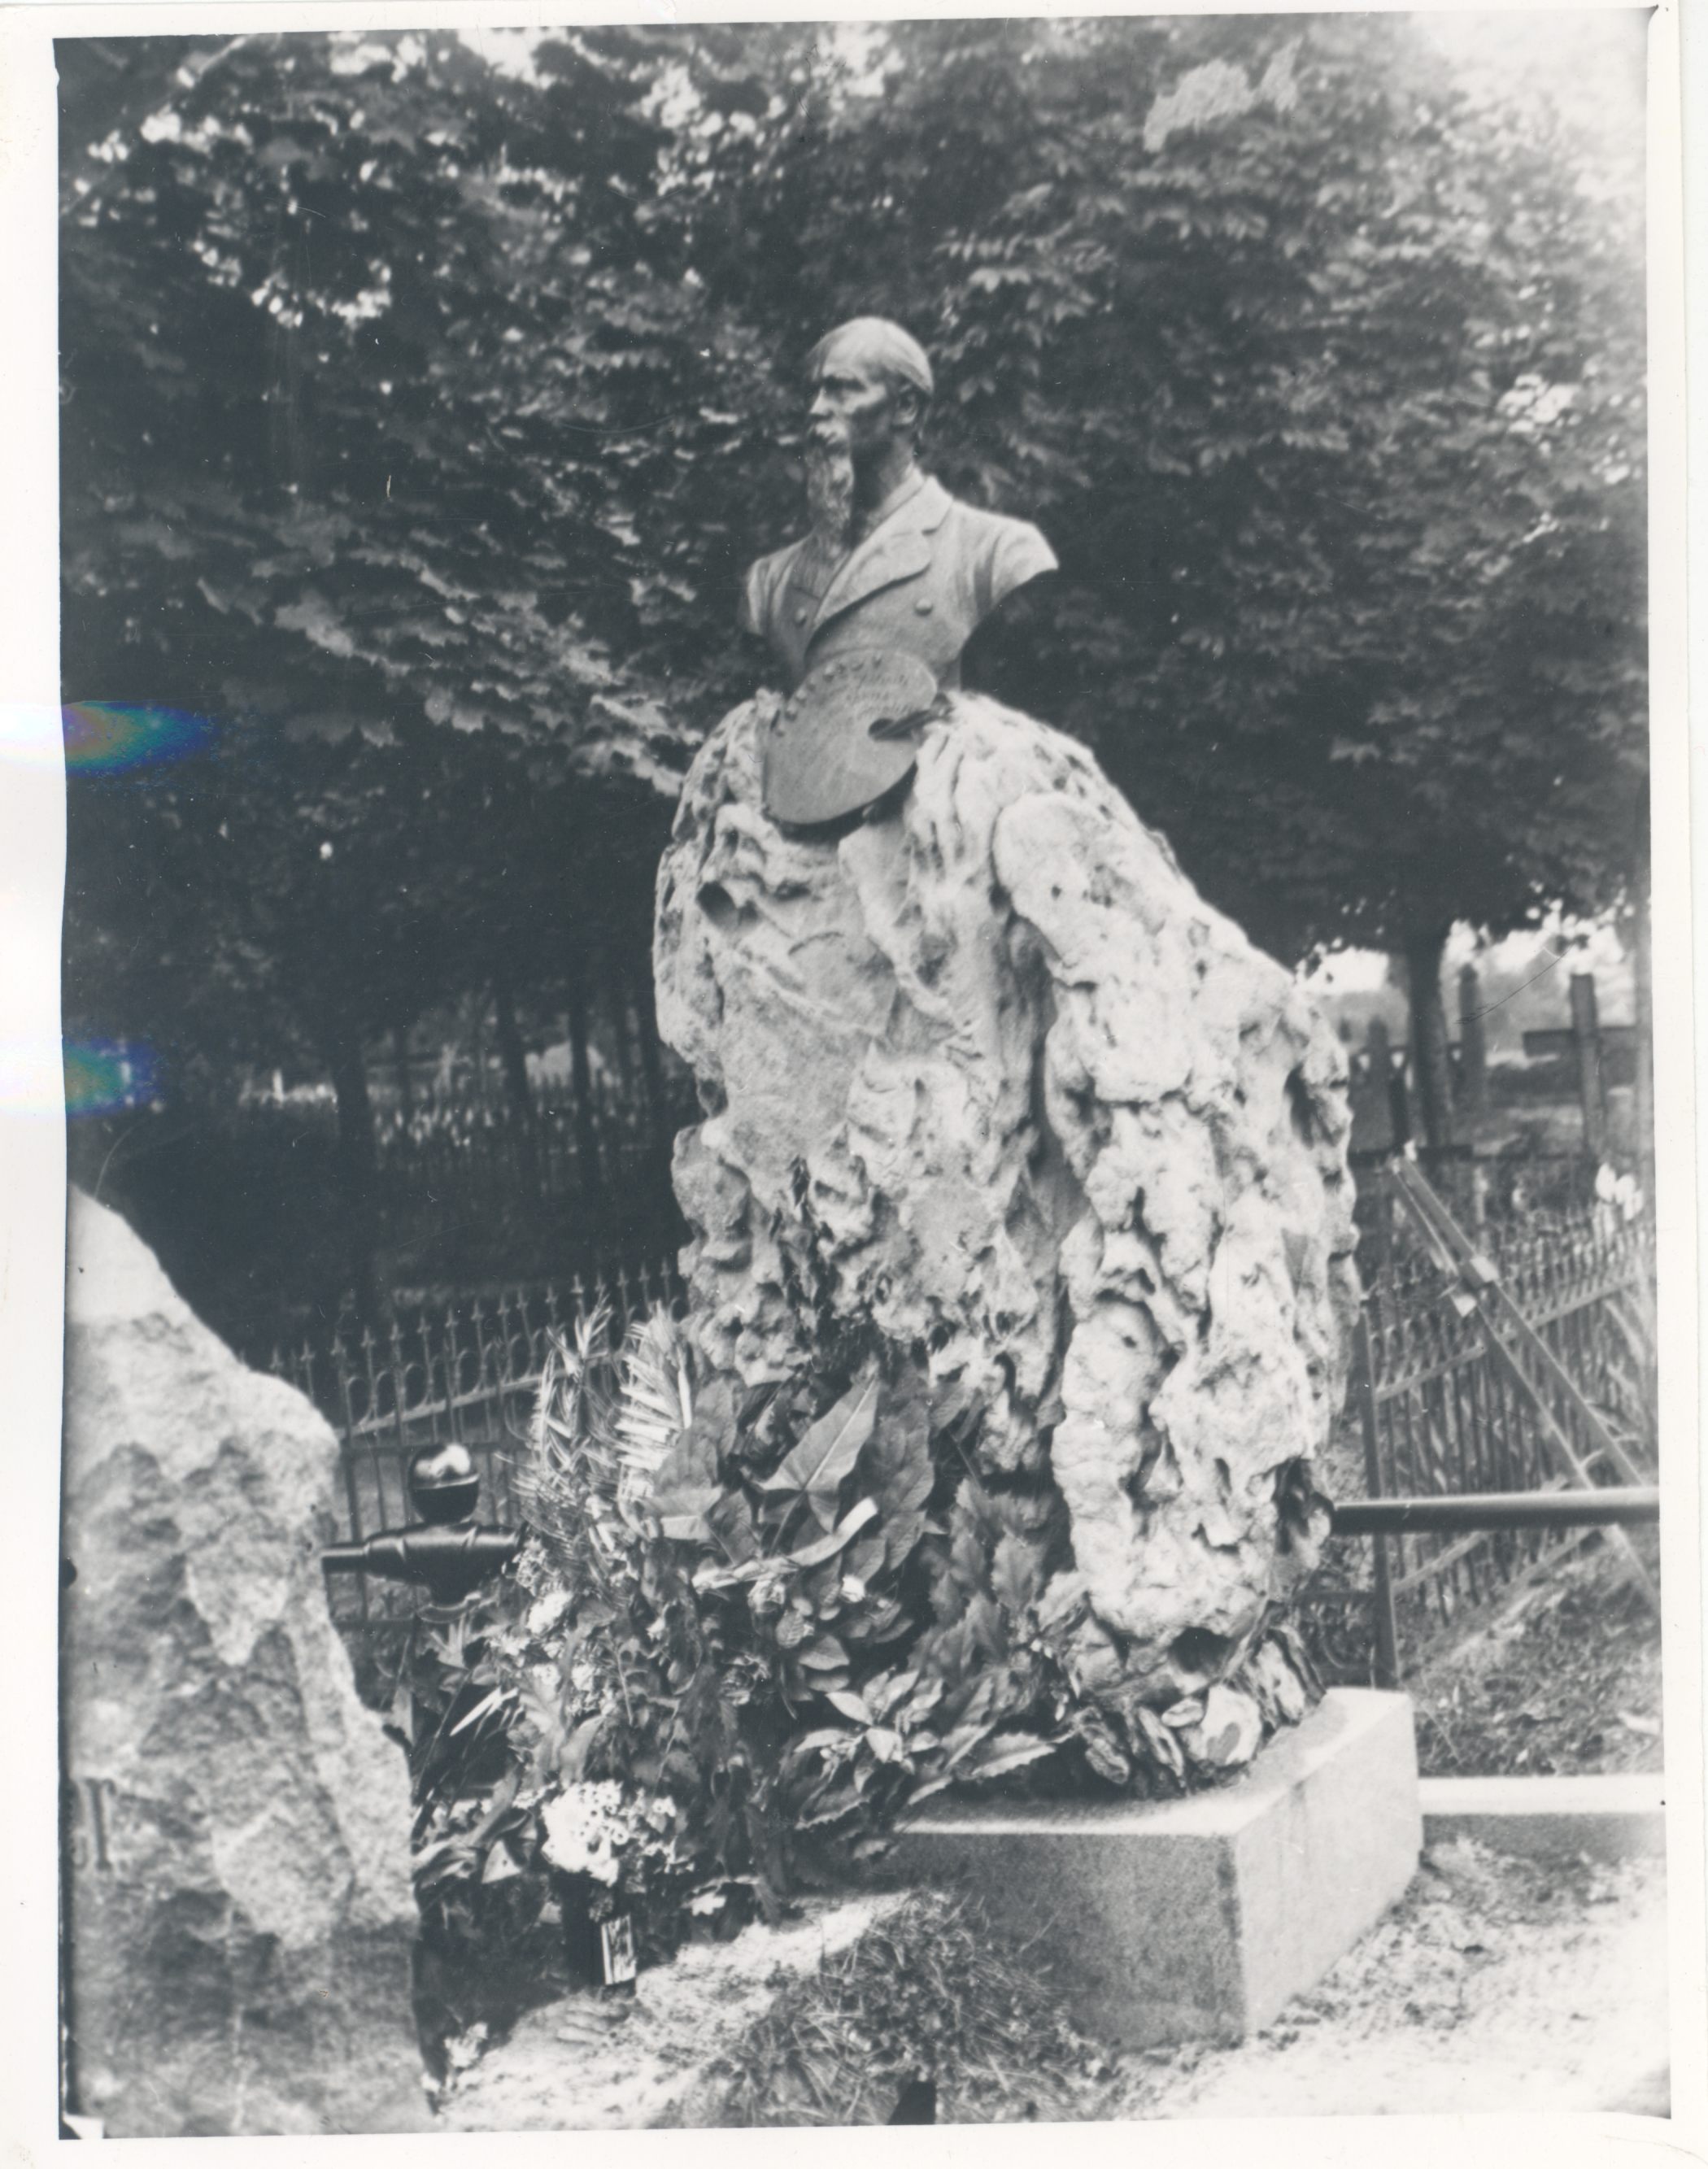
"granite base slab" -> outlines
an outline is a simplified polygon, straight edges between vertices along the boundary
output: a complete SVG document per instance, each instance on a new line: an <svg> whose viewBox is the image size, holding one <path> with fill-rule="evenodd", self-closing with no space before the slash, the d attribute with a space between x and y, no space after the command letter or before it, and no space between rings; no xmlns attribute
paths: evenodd
<svg viewBox="0 0 1708 2169"><path fill-rule="evenodd" d="M1402 1694L1336 1688L1298 1728L1269 1743L1242 1777L1225 1787L1179 1800L1143 1803L933 1804L901 1836L888 1873L902 1881L974 1892L1000 1932L1032 1945L1067 1992L1081 2024L1111 2044L1138 2048L1198 2038L1236 2041L1269 2023L1292 1998L1311 1987L1401 1895L1416 1870L1422 1839L1412 1704Z"/></svg>

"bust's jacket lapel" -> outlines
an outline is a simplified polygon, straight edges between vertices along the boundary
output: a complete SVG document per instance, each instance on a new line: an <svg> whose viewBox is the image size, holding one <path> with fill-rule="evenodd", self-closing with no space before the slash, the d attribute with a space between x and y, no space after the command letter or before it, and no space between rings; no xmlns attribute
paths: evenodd
<svg viewBox="0 0 1708 2169"><path fill-rule="evenodd" d="M812 626L814 634L832 619L880 589L926 571L931 563L931 548L927 537L941 525L953 502L936 479L928 477L846 560L819 603Z"/></svg>

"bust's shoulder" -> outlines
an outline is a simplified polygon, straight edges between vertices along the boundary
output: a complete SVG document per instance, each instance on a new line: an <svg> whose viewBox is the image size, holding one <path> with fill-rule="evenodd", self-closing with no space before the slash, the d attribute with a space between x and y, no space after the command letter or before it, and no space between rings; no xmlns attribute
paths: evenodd
<svg viewBox="0 0 1708 2169"><path fill-rule="evenodd" d="M1019 586L1058 568L1058 558L1040 529L1027 520L982 509L950 497L939 534L940 546L978 572L982 608L988 610Z"/></svg>
<svg viewBox="0 0 1708 2169"><path fill-rule="evenodd" d="M775 584L785 578L795 561L807 547L810 537L802 537L756 559L749 568L747 577L750 581L759 579L768 584Z"/></svg>
<svg viewBox="0 0 1708 2169"><path fill-rule="evenodd" d="M746 630L762 632L772 605L810 538L802 538L753 562L744 577L740 616Z"/></svg>
<svg viewBox="0 0 1708 2169"><path fill-rule="evenodd" d="M1050 546L1036 525L1020 518L983 509L949 496L942 528L957 541L990 549L1006 549L1024 545L1036 545L1049 554Z"/></svg>

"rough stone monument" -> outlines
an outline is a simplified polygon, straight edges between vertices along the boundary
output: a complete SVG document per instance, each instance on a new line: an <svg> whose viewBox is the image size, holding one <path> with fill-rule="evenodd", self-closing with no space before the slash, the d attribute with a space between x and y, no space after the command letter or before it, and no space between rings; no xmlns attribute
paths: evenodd
<svg viewBox="0 0 1708 2169"><path fill-rule="evenodd" d="M251 1372L189 1311L147 1249L117 1215L73 1192L69 1239L63 1499L62 1774L67 1821L64 1999L69 2106L113 2136L389 2131L423 2128L427 2119L411 2006L411 1954L417 1919L408 1872L409 1793L403 1760L360 1703L328 1609L318 1553L330 1537L337 1441L309 1403L283 1382Z"/></svg>
<svg viewBox="0 0 1708 2169"><path fill-rule="evenodd" d="M812 436L820 465L811 535L749 575L745 621L766 638L784 682L727 716L692 765L659 882L655 961L660 1029L695 1073L707 1118L678 1139L675 1187L691 1226L691 1326L710 1366L750 1384L793 1375L835 1320L863 1320L974 1423L969 1466L1066 1520L1071 1552L1047 1600L1072 1626L1075 1669L1096 1698L1160 1710L1202 1694L1202 1719L1178 1735L1188 1764L1220 1772L1250 1759L1262 1733L1257 1700L1227 1680L1262 1668L1269 1716L1302 1717L1309 1697L1273 1628L1326 1526L1310 1470L1340 1407L1357 1294L1342 1053L1292 977L1209 906L1080 746L1021 713L955 689L961 644L1007 593L1054 562L1037 530L958 506L912 461L930 366L905 333L862 320L815 350ZM787 815L814 771L833 777L808 822Z"/></svg>

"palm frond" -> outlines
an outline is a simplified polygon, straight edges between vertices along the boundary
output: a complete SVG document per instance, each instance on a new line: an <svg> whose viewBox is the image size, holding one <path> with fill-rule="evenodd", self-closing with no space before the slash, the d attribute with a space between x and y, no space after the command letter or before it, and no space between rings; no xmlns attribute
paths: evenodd
<svg viewBox="0 0 1708 2169"><path fill-rule="evenodd" d="M678 1327L667 1312L655 1311L627 1334L620 1357L621 1392L616 1415L614 1446L632 1477L645 1485L692 1417L692 1387L686 1350Z"/></svg>
<svg viewBox="0 0 1708 2169"><path fill-rule="evenodd" d="M612 1309L605 1303L575 1321L573 1342L563 1334L552 1335L545 1354L525 1453L515 1473L521 1511L570 1588L604 1584L622 1552L646 1531L644 1510L654 1476L692 1416L693 1383L688 1344L668 1312L657 1312L631 1327L619 1346L612 1346Z"/></svg>

